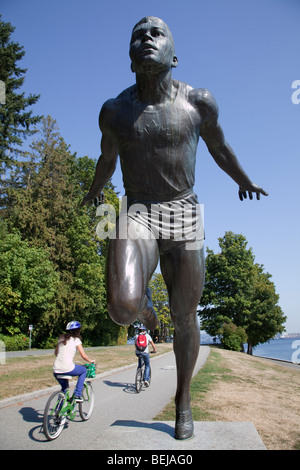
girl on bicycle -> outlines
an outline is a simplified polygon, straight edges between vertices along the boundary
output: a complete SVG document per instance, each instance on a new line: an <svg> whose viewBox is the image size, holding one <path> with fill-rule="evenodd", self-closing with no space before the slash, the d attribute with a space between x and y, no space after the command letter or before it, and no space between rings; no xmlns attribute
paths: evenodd
<svg viewBox="0 0 300 470"><path fill-rule="evenodd" d="M84 360L90 363L94 363L95 361L89 358L82 347L81 335L80 334L81 324L77 321L72 321L67 324L66 329L67 333L61 335L58 339L58 343L55 349L56 358L53 367L54 376L60 384L64 393L65 393L68 387L68 380L59 377L61 375L79 376L77 382L74 392L74 399L78 402L82 402L83 400L81 396L85 379L88 370L82 365L75 364L73 360L77 349Z"/></svg>

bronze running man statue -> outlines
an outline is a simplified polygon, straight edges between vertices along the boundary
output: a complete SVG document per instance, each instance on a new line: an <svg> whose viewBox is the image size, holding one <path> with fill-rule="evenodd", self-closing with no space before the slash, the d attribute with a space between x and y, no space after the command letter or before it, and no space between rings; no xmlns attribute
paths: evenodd
<svg viewBox="0 0 300 470"><path fill-rule="evenodd" d="M99 123L102 134L101 151L91 188L83 203L93 200L99 196L102 190L114 173L119 154L128 207L140 203L148 209L153 204L165 206L177 202L183 207L193 207L198 205L197 197L193 191L195 180L195 164L197 144L200 136L205 142L210 153L218 165L239 185L239 199L252 198L255 193L258 200L261 194L267 196L264 190L251 181L239 163L233 151L226 141L219 123L217 103L207 89L194 89L185 83L172 79L172 69L178 64L172 35L168 27L160 18L146 16L133 27L130 45L131 68L136 76L136 84L128 88L115 98L107 101L101 109ZM126 326L138 318L151 330L155 330L157 319L152 304L148 283L160 259L161 271L168 290L171 315L174 326L174 350L176 358L177 374L175 439L185 439L193 436L193 423L190 400L190 382L199 351L200 340L199 327L196 320L197 309L203 290L205 269L203 241L196 237L199 245L190 249L193 239L178 239L153 236L151 226L141 212L134 217L128 217L127 223L132 226L126 238L119 236L118 225L115 239L110 240L107 264L107 288L108 310L113 321ZM133 224L142 237L131 236Z"/></svg>

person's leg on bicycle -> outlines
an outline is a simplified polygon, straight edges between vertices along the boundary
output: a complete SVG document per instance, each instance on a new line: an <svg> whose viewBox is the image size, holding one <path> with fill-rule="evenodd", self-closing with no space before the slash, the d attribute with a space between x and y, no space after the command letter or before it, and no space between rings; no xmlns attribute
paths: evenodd
<svg viewBox="0 0 300 470"><path fill-rule="evenodd" d="M144 382L146 386L149 386L150 368L150 358L149 353L144 352L142 353L145 366L144 378Z"/></svg>
<svg viewBox="0 0 300 470"><path fill-rule="evenodd" d="M144 360L143 362L143 360L142 353L139 353L135 355L138 357L138 368L141 368L143 365Z"/></svg>
<svg viewBox="0 0 300 470"><path fill-rule="evenodd" d="M75 366L73 370L65 374L66 375L74 376L74 377L78 376L78 377L74 392L74 396L76 401L82 401L81 397L85 379L87 374L87 368L82 365L75 364Z"/></svg>
<svg viewBox="0 0 300 470"><path fill-rule="evenodd" d="M54 376L58 382L60 384L62 393L64 393L65 394L69 388L69 383L68 379L66 379L60 378L60 375L70 375L68 374L61 374L53 373Z"/></svg>

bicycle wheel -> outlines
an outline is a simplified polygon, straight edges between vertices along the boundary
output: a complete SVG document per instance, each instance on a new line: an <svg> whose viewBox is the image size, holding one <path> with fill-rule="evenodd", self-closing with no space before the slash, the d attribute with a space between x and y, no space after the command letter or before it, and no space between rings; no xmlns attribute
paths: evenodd
<svg viewBox="0 0 300 470"><path fill-rule="evenodd" d="M138 394L141 390L143 381L143 368L139 367L138 367L136 372L135 383L136 391Z"/></svg>
<svg viewBox="0 0 300 470"><path fill-rule="evenodd" d="M48 440L53 440L57 438L63 430L66 419L66 417L60 413L62 408L65 401L65 395L61 392L55 392L49 398L45 407L43 421L43 427L44 433Z"/></svg>
<svg viewBox="0 0 300 470"><path fill-rule="evenodd" d="M148 382L150 387L151 379L151 366L149 372L149 377Z"/></svg>
<svg viewBox="0 0 300 470"><path fill-rule="evenodd" d="M92 385L90 381L84 383L83 393L82 394L83 402L79 403L79 413L81 417L84 421L89 419L92 413L94 406L94 391Z"/></svg>

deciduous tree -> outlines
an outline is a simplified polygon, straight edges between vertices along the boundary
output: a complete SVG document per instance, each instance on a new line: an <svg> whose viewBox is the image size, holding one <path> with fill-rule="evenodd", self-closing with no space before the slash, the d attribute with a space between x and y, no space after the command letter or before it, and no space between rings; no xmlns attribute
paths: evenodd
<svg viewBox="0 0 300 470"><path fill-rule="evenodd" d="M152 278L149 284L150 289L151 288L153 304L156 311L158 317L159 327L158 329L160 338L164 341L169 337L173 335L174 329L171 321L168 294L167 290L162 274L156 273Z"/></svg>
<svg viewBox="0 0 300 470"><path fill-rule="evenodd" d="M237 327L244 328L248 337L248 353L252 354L252 347L260 343L270 340L275 334L284 331L284 323L286 319L278 303L279 299L269 273L265 273L262 265L255 264L255 258L252 249L247 247L247 239L241 234L235 234L231 232L226 232L224 237L219 239L220 253L215 253L211 250L207 249L206 266L206 277L204 289L200 304L199 316L202 324L201 328L211 335L216 336L225 323L232 323Z"/></svg>

